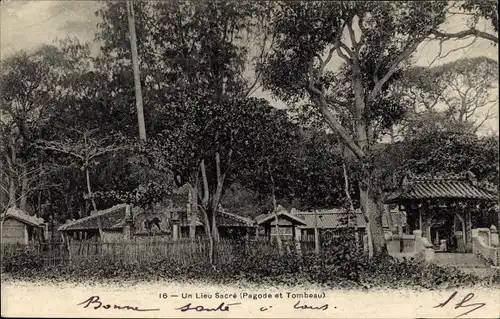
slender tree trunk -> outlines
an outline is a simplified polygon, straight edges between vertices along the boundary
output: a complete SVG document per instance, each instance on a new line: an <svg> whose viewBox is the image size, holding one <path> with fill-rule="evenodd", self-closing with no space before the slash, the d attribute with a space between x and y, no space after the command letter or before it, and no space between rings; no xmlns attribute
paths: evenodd
<svg viewBox="0 0 500 319"><path fill-rule="evenodd" d="M86 177L86 183L87 185L88 195L92 204L93 210L93 211L97 213L97 208L93 194L91 188L89 173L89 172L87 165L85 169ZM100 236L101 240L103 234L102 225L100 217L97 218L98 229Z"/></svg>
<svg viewBox="0 0 500 319"><path fill-rule="evenodd" d="M352 199L350 195L350 187L349 178L345 161L345 159L343 156L342 161L344 180L344 190L349 207L349 214L353 219L354 217L355 224L355 228L354 233L356 246L357 250L359 248L358 243L359 226L357 222L357 216L356 211L354 207ZM345 151L344 149L344 153L345 155Z"/></svg>
<svg viewBox="0 0 500 319"><path fill-rule="evenodd" d="M9 140L9 145L11 149L11 156L6 155L6 157L9 167L9 204L8 206L16 208L17 207L16 192L16 183L13 174L15 170L15 166L17 161L16 156L15 142L15 138L16 137L12 136Z"/></svg>
<svg viewBox="0 0 500 319"><path fill-rule="evenodd" d="M37 203L36 216L38 217L42 216L41 205L42 190L39 190L37 193Z"/></svg>
<svg viewBox="0 0 500 319"><path fill-rule="evenodd" d="M206 168L203 159L200 163L200 169L202 177L203 187L203 196L202 198L203 208L201 209L203 214L205 227L205 233L209 240L209 261L213 267L214 265L214 238L213 240L210 224L210 216L208 216L207 207L209 207L209 192L208 181L206 173Z"/></svg>
<svg viewBox="0 0 500 319"><path fill-rule="evenodd" d="M317 256L320 252L320 239L318 225L318 218L316 209L314 209L314 227L315 245L315 253Z"/></svg>
<svg viewBox="0 0 500 319"><path fill-rule="evenodd" d="M217 189L217 190L212 199L212 204L210 208L211 226L212 236L215 242L219 241L219 234L216 220L216 216L218 211L218 204L220 201L221 191L219 191L219 186L218 184Z"/></svg>
<svg viewBox="0 0 500 319"><path fill-rule="evenodd" d="M138 55L136 34L135 23L135 17L134 8L132 0L127 0L127 12L129 28L131 48L132 60L134 76L135 93L137 112L140 139L146 141L146 133L144 117L143 110L143 105L141 85L139 65L139 59Z"/></svg>
<svg viewBox="0 0 500 319"><path fill-rule="evenodd" d="M216 217L220 202L222 197L222 193L226 174L230 168L232 153L231 149L228 154L227 166L225 173L222 173L220 161L220 155L217 151L215 155L216 165L217 183L215 192L212 198L211 208L212 214L212 227L213 237L215 241L219 241L219 234L217 225L216 221Z"/></svg>
<svg viewBox="0 0 500 319"><path fill-rule="evenodd" d="M191 217L190 224L189 237L193 240L196 236L196 225L198 213L198 191L197 186L198 188L198 182L196 181L194 185L190 189L190 197Z"/></svg>
<svg viewBox="0 0 500 319"><path fill-rule="evenodd" d="M27 169L26 164L23 165L22 174L21 190L20 199L20 209L26 212L27 210L28 189L29 185L29 179L27 173Z"/></svg>
<svg viewBox="0 0 500 319"><path fill-rule="evenodd" d="M9 207L17 208L16 195L16 187L15 180L11 175L9 178Z"/></svg>
<svg viewBox="0 0 500 319"><path fill-rule="evenodd" d="M279 230L279 225L278 220L279 222L277 211L275 196L273 190L272 198L273 196L273 204L274 208L273 208L275 219L275 224L276 238L278 246L278 250L280 255L283 254L283 247ZM274 185L273 188L274 190Z"/></svg>
<svg viewBox="0 0 500 319"><path fill-rule="evenodd" d="M275 193L275 186L270 164L269 160L267 160L267 164L268 172L270 176L271 186L271 191L273 206L273 210L275 218L275 225L276 237L278 246L278 250L280 255L283 254L283 247L280 234L279 231L278 218L277 209L277 205Z"/></svg>
<svg viewBox="0 0 500 319"><path fill-rule="evenodd" d="M97 211L97 207L95 201L94 197L93 199L93 194L91 188L89 173L89 171L87 167L85 169L86 179L86 183L88 194L88 196L90 200L94 211Z"/></svg>
<svg viewBox="0 0 500 319"><path fill-rule="evenodd" d="M350 188L349 183L349 179L347 171L347 167L346 166L344 158L342 163L343 167L343 172L345 185L344 190L349 207L350 211L355 214L355 210L352 199L350 195L350 191L349 190Z"/></svg>

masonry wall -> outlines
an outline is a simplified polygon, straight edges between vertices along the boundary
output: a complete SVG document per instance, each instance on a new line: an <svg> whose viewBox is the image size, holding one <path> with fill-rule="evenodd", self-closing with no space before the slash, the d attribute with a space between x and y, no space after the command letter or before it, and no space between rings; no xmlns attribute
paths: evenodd
<svg viewBox="0 0 500 319"><path fill-rule="evenodd" d="M25 244L27 234L26 229L26 225L19 221L11 218L7 218L3 224L1 238L1 243L6 244Z"/></svg>

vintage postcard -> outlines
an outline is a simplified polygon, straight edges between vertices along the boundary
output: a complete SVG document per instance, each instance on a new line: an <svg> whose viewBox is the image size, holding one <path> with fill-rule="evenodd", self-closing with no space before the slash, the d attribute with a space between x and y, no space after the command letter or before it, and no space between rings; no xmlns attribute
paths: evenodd
<svg viewBox="0 0 500 319"><path fill-rule="evenodd" d="M0 137L1 315L7 317L169 318L498 318L500 314L498 39L498 5L496 1L278 1L216 0L0 1Z"/></svg>

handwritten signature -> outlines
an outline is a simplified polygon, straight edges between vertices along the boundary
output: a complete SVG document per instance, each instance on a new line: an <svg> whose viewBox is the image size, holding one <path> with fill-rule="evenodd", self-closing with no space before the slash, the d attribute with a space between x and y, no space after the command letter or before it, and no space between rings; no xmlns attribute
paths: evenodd
<svg viewBox="0 0 500 319"><path fill-rule="evenodd" d="M216 307L207 307L200 305L194 305L190 303L178 308L175 308L175 310L179 310L182 312L193 311L200 312L205 311L209 312L216 311L220 311L224 312L229 311L231 306L241 305L241 303L228 303L222 302ZM328 309L329 305L325 304L320 306L312 306L304 304L301 304L301 301L297 301L292 308L300 310L319 310L324 311ZM266 311L272 308L274 306L269 306L265 307L260 307L260 311Z"/></svg>
<svg viewBox="0 0 500 319"><path fill-rule="evenodd" d="M96 310L102 307L104 309L130 310L142 312L153 311L158 311L161 309L142 309L137 306L133 306L125 305L122 306L118 305L113 305L104 303L101 301L99 296L92 296L86 300L76 305L84 305L83 308L87 308L92 305L93 305L93 309Z"/></svg>
<svg viewBox="0 0 500 319"><path fill-rule="evenodd" d="M464 316L485 306L487 304L485 303L480 303L482 302L468 304L469 301L473 298L474 298L474 293L468 293L462 300L457 303L456 304L454 308L457 309L461 308L465 308L476 307L455 317L456 318ZM459 293L455 291L455 292L451 294L449 298L445 301L434 307L435 308L445 307L445 306Z"/></svg>

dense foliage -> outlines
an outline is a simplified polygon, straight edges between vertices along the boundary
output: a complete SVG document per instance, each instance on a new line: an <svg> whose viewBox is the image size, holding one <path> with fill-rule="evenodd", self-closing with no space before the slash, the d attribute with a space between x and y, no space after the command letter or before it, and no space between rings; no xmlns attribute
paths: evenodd
<svg viewBox="0 0 500 319"><path fill-rule="evenodd" d="M161 1L135 1L136 25L147 134L147 143L137 142L137 124L125 2L105 1L97 14L102 20L95 33L102 46L99 56L90 55L90 45L67 39L57 45L43 46L31 52L21 51L2 61L0 85L0 206L2 213L7 207L15 205L50 222L52 230L68 219L86 216L93 210L102 209L123 201L144 206L163 201L176 189L186 184L198 195L200 207L210 215L221 203L232 210L254 215L272 209L273 202L302 208L339 206L345 204L348 193L358 207L363 193L369 185L373 194L385 188L385 182L398 174L472 171L482 183L498 184L498 138L478 138L473 129L480 123L471 112L488 105L492 82L497 79L496 62L485 58L463 59L437 67L412 68L412 56L418 45L433 36L446 19L450 4L445 1L427 2L351 2ZM494 7L484 1L467 1L459 8L495 22ZM402 141L377 153L377 142L397 124L403 124ZM270 102L252 95L261 84L269 92L285 101L297 114L274 108ZM449 111L411 112L415 102L428 105L437 99L449 103ZM461 100L448 98L457 84L474 93Z"/></svg>
<svg viewBox="0 0 500 319"><path fill-rule="evenodd" d="M274 286L288 285L292 286L314 284L332 288L363 288L368 289L373 287L390 288L424 288L428 289L460 287L479 284L498 285L499 275L481 280L475 276L466 274L454 268L446 268L427 264L414 260L405 260L399 261L388 258L377 260L369 260L363 255L344 245L328 251L319 256L314 254L304 255L288 254L278 255L275 250L257 254L247 253L243 250L234 256L233 263L221 265L215 268L202 261L185 265L169 259L158 259L136 264L124 264L118 261L104 260L89 260L83 263L73 264L62 264L46 267L37 259L27 261L34 256L23 253L4 260L2 264L3 270L15 279L34 280L101 282L106 281L120 283L130 283L136 281L147 281L170 280L205 282L211 284L262 284Z"/></svg>

